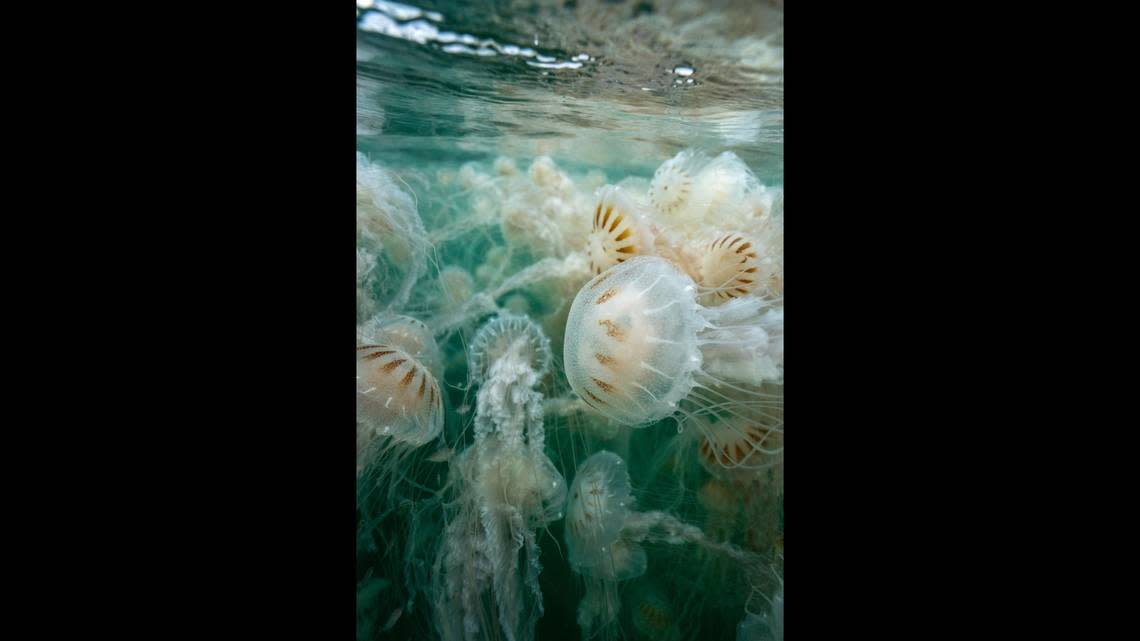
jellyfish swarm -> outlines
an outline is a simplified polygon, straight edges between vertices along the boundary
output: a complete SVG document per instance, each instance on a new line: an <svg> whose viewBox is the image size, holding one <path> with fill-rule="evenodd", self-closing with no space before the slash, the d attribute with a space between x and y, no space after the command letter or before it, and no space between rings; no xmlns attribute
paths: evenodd
<svg viewBox="0 0 1140 641"><path fill-rule="evenodd" d="M509 641L528 641L534 637L535 622L542 613L542 597L538 581L541 566L536 530L560 518L566 491L564 481L544 452L543 394L535 389L551 362L549 343L537 325L525 317L503 314L483 325L471 343L469 359L470 381L478 387L472 445L454 459L448 481L452 498L447 526L434 569L436 600L435 621L443 639L468 641L504 637Z"/></svg>
<svg viewBox="0 0 1140 641"><path fill-rule="evenodd" d="M780 403L772 395L753 389L767 382L782 382L783 368L782 311L755 297L736 298L718 307L705 307L697 303L698 288L693 280L664 258L647 256L633 258L594 277L577 293L568 317L564 354L566 374L572 388L594 410L624 425L641 427L681 412L689 416L712 412L747 419L753 417L752 411ZM683 400L696 409L681 408Z"/></svg>

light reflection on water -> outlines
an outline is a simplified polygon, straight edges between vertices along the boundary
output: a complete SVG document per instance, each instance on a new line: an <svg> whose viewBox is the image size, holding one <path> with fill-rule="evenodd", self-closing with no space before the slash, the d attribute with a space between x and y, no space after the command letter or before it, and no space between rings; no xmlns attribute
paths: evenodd
<svg viewBox="0 0 1140 641"><path fill-rule="evenodd" d="M632 173L647 173L685 146L734 151L768 184L783 182L783 11L747 1L712 10L700 2L646 3L538 2L538 10L520 10L536 3L484 2L448 3L421 1L418 6L373 0L358 0L358 148L378 158L404 163L410 158L490 159L501 154L524 158L547 153L566 165L620 167Z"/></svg>

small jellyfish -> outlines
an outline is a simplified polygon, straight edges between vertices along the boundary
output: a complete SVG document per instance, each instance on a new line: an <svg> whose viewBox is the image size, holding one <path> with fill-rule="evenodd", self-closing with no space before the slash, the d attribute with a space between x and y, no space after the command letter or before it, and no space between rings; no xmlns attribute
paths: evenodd
<svg viewBox="0 0 1140 641"><path fill-rule="evenodd" d="M751 568L758 562L758 557L730 543L711 540L698 527L684 523L668 513L657 511L635 512L628 471L623 460L614 453L603 450L592 455L578 468L567 499L565 534L571 568L586 579L586 593L579 605L578 620L583 629L583 638L589 638L597 628L608 625L616 619L621 606L617 591L617 583L644 575L647 570L647 557L641 542L650 541L673 545L694 544L707 551L723 555Z"/></svg>
<svg viewBox="0 0 1140 641"><path fill-rule="evenodd" d="M620 539L626 518L633 507L629 475L623 460L611 451L601 451L588 458L578 469L568 496L566 514L566 538L571 566L579 573L615 581L633 578L645 573L647 561L644 550L638 544Z"/></svg>
<svg viewBox="0 0 1140 641"><path fill-rule="evenodd" d="M665 594L658 587L643 578L635 583L627 599L630 606L630 618L634 628L642 638L652 641L674 641L680 637L676 611Z"/></svg>
<svg viewBox="0 0 1140 641"><path fill-rule="evenodd" d="M458 309L466 302L470 300L476 291L474 280L469 272L461 266L450 265L445 267L440 271L438 283L441 295L441 307L446 311L453 311Z"/></svg>
<svg viewBox="0 0 1140 641"><path fill-rule="evenodd" d="M514 160L508 157L500 156L493 162L493 168L496 174L500 176L513 176L518 174L518 167Z"/></svg>
<svg viewBox="0 0 1140 641"><path fill-rule="evenodd" d="M684 149L672 158L664 162L656 171L649 190L649 199L655 209L662 214L673 215L688 204L692 193L694 180L699 170L707 163L707 159L702 153Z"/></svg>
<svg viewBox="0 0 1140 641"><path fill-rule="evenodd" d="M719 307L704 307L697 303L697 287L693 280L668 261L658 257L635 257L593 278L577 293L568 317L564 353L565 373L573 390L596 411L624 425L642 427L671 416L732 416L745 420L768 416L782 407L782 395L757 389L764 384L782 384L783 367L782 308L770 310L767 302L754 297L734 299Z"/></svg>
<svg viewBox="0 0 1140 641"><path fill-rule="evenodd" d="M382 166L370 162L363 154L357 153L357 207L356 222L358 257L358 291L379 309L397 309L406 303L416 283L425 271L430 244L412 194L400 185L397 177ZM359 255L361 250L374 256L373 265Z"/></svg>
<svg viewBox="0 0 1140 641"><path fill-rule="evenodd" d="M766 283L766 275L761 273L758 243L742 233L734 232L719 235L704 248L700 269L702 292L702 302L709 304L717 304L731 298L736 298L750 294Z"/></svg>
<svg viewBox="0 0 1140 641"><path fill-rule="evenodd" d="M742 500L734 485L715 477L707 480L697 494L698 501L707 513L706 524L704 530L712 536L722 539L730 539L735 531L736 523L741 510Z"/></svg>
<svg viewBox="0 0 1140 641"><path fill-rule="evenodd" d="M715 224L748 214L748 196L762 187L746 164L732 152L724 152L709 162L694 177L687 215L690 219L703 218L704 222Z"/></svg>
<svg viewBox="0 0 1140 641"><path fill-rule="evenodd" d="M382 344L366 344L357 346L357 402L358 474L372 462L384 460L388 469L398 465L400 460L389 460L388 453L402 454L426 444L437 438L442 431L444 416L443 401L436 378L424 365L400 348Z"/></svg>
<svg viewBox="0 0 1140 641"><path fill-rule="evenodd" d="M725 478L748 478L755 470L765 469L782 463L783 431L767 425L761 420L749 420L734 416L727 416L713 422L712 417L703 416L697 419L702 423L700 428L701 436L698 447L701 463L711 474Z"/></svg>
<svg viewBox="0 0 1140 641"><path fill-rule="evenodd" d="M650 222L633 199L624 191L611 185L600 188L593 218L593 228L587 239L587 252L592 273L599 274L612 266L623 262L637 255L653 253L654 240Z"/></svg>
<svg viewBox="0 0 1140 641"><path fill-rule="evenodd" d="M573 190L573 183L569 177L561 171L549 156L538 156L532 163L528 171L529 176L535 186L541 191L548 194L554 194L569 195Z"/></svg>

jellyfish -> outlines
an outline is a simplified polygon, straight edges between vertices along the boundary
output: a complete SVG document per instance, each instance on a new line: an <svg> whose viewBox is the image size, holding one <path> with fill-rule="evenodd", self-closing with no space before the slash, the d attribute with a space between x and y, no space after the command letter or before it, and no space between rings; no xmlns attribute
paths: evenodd
<svg viewBox="0 0 1140 641"><path fill-rule="evenodd" d="M782 310L756 297L733 299L717 307L704 307L697 303L698 289L694 281L664 258L637 256L594 277L577 293L568 318L564 354L565 371L571 387L592 409L624 425L642 427L679 413L687 417L709 412L751 418L750 410L766 411L779 406L778 396L754 389L765 383L782 383L783 367ZM695 409L683 408L682 400Z"/></svg>
<svg viewBox="0 0 1140 641"><path fill-rule="evenodd" d="M636 512L627 466L620 456L603 449L590 456L579 466L567 497L565 535L571 568L586 579L586 592L579 605L578 618L585 639L590 637L594 631L615 622L621 606L618 594L618 583L644 575L647 570L647 555L641 543L648 541L675 545L694 544L706 550L724 555L746 566L755 566L761 561L758 557L730 543L710 539L698 527L684 523L670 514L660 511Z"/></svg>
<svg viewBox="0 0 1140 641"><path fill-rule="evenodd" d="M581 573L612 580L630 579L644 574L646 567L645 551L632 542L620 540L626 518L633 508L629 475L623 460L616 454L604 450L591 456L578 468L570 491L566 513L566 538L570 565Z"/></svg>
<svg viewBox="0 0 1140 641"><path fill-rule="evenodd" d="M546 454L543 420L543 394L535 388L550 366L551 356L548 340L530 318L503 313L481 326L469 347L470 386L478 387L472 444L455 458L447 481L453 498L447 525L433 571L437 595L435 618L442 637L448 640L494 638L501 634L509 641L528 641L534 637L535 622L542 613L542 596L537 577L542 570L536 531L562 516L565 482Z"/></svg>
<svg viewBox="0 0 1140 641"><path fill-rule="evenodd" d="M748 295L767 285L770 274L761 273L761 266L758 243L744 234L738 232L720 234L709 242L702 254L700 270L701 285L705 291L702 295L702 303L708 305L718 304L729 299Z"/></svg>
<svg viewBox="0 0 1140 641"><path fill-rule="evenodd" d="M358 295L367 299L379 309L398 309L406 303L416 283L426 269L426 262L430 247L424 227L412 195L398 184L396 176L382 166L369 162L363 154L357 153L357 199ZM368 259L360 257L360 249L375 257L374 265L368 266Z"/></svg>
<svg viewBox="0 0 1140 641"><path fill-rule="evenodd" d="M701 463L713 476L727 480L746 481L755 477L757 472L774 468L782 468L783 436L782 417L777 408L772 418L779 420L765 421L763 416L747 417L728 415L719 418L707 415L698 416L696 420L701 423L698 449Z"/></svg>
<svg viewBox="0 0 1140 641"><path fill-rule="evenodd" d="M402 350L438 377L442 372L442 355L430 329L423 321L409 316L394 314L379 314L365 322L358 330L358 341L362 344L386 344Z"/></svg>
<svg viewBox="0 0 1140 641"><path fill-rule="evenodd" d="M519 171L517 165L513 159L505 156L500 156L493 162L493 168L496 174L500 176L513 176L518 175Z"/></svg>
<svg viewBox="0 0 1140 641"><path fill-rule="evenodd" d="M406 351L394 345L379 343L366 343L357 346L357 474L359 480L371 486L390 486L392 481L404 473L403 467L412 451L436 439L442 432L444 417L443 401L437 379L426 366Z"/></svg>
<svg viewBox="0 0 1140 641"><path fill-rule="evenodd" d="M604 450L590 456L577 470L567 498L565 533L569 562L573 570L586 578L586 592L578 608L578 622L583 632L583 639L588 638L595 629L613 623L620 610L618 583L644 574L647 568L647 555L640 544L622 537L622 532L633 505L629 475L623 460L614 453Z"/></svg>
<svg viewBox="0 0 1140 641"><path fill-rule="evenodd" d="M625 191L613 186L605 186L600 189L593 215L593 227L586 244L591 273L599 274L612 266L623 262L635 256L654 253L654 239L651 222L636 203Z"/></svg>
<svg viewBox="0 0 1140 641"><path fill-rule="evenodd" d="M627 600L630 605L630 618L634 628L642 638L652 641L675 641L681 637L675 609L665 594L651 582L643 579L635 582Z"/></svg>
<svg viewBox="0 0 1140 641"><path fill-rule="evenodd" d="M683 150L659 166L650 185L649 198L654 208L663 214L672 215L688 205L694 188L694 180L699 170L708 162L703 153L691 150Z"/></svg>

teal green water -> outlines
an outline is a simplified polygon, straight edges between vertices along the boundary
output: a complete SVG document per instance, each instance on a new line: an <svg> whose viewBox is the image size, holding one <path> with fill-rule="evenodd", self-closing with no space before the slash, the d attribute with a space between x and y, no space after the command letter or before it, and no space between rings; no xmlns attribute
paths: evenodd
<svg viewBox="0 0 1140 641"><path fill-rule="evenodd" d="M367 358L358 349L358 376L368 371L367 390L358 389L358 439L357 626L359 639L782 639L783 547L782 352L783 85L783 4L695 2L419 2L416 6L359 0L357 21L358 321ZM714 407L690 394L673 417L637 428L618 424L581 399L564 371L567 336L585 329L566 326L576 295L607 267L596 240L599 187L617 184L657 242L636 252L664 256L688 272L710 310L728 303L705 289L718 264L710 263L710 243L735 232L754 243L756 276L739 285L742 299L759 298L766 313L779 312L779 380L739 372L756 369L719 347L703 348L704 368L719 377L706 393L723 400ZM630 504L618 546L591 538L610 561L637 547L645 562L617 577L570 560L568 522L577 471L592 453L613 451L628 469ZM526 317L549 347L551 365L532 379L489 364L511 351L476 338L498 316ZM746 469L727 470L701 449L736 421L760 426L753 455L719 454L744 460ZM704 158L675 183L654 174L682 150L700 150ZM669 209L662 185L680 185L708 203ZM514 416L527 415L524 447L504 446ZM755 333L762 325L771 346L773 327L750 317L721 322ZM397 400L362 408L359 396L379 387ZM400 316L423 323L397 333L380 326ZM362 425L395 427L395 432L362 435ZM440 396L438 416L431 407L433 383ZM471 365L473 351L485 360L477 372Z"/></svg>

